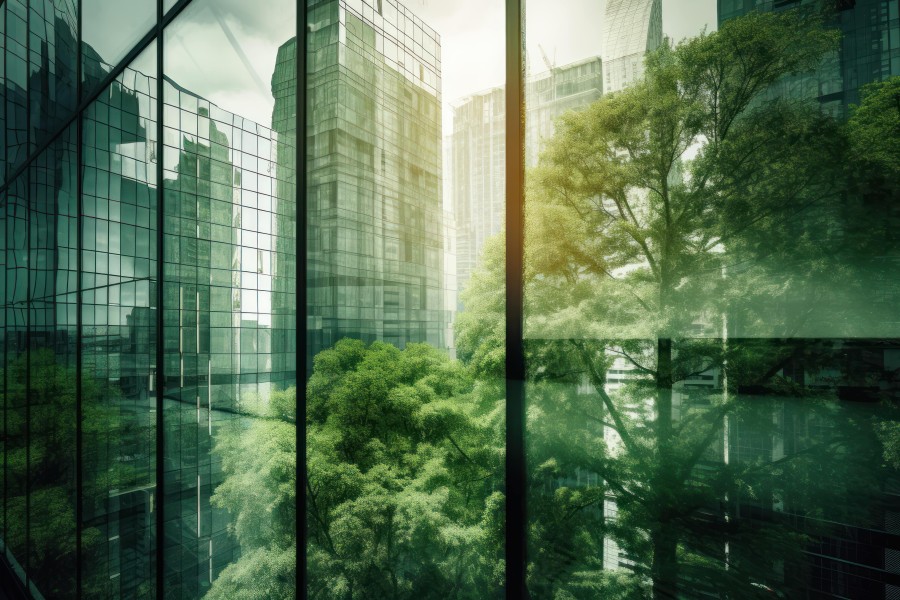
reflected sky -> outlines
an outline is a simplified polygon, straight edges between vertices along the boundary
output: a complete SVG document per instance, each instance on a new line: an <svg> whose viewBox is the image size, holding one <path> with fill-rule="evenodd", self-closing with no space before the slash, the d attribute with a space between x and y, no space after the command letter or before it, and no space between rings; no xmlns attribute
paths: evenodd
<svg viewBox="0 0 900 600"><path fill-rule="evenodd" d="M271 78L274 70L278 47L295 35L295 17L292 11L285 11L285 2L248 3L235 0L221 0L213 4L206 2L194 2L166 29L166 75L185 86L195 93L228 111L270 127L274 102L271 90Z"/></svg>

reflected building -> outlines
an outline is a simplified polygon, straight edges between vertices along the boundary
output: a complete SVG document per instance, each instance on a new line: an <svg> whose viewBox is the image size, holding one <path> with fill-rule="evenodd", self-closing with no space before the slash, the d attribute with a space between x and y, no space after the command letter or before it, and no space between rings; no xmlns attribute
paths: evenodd
<svg viewBox="0 0 900 600"><path fill-rule="evenodd" d="M453 107L454 114L450 153L449 188L452 194L451 202L457 228L456 238L457 276L458 287L462 291L476 266L486 240L502 231L505 215L505 93L502 86L471 95L456 102ZM549 70L527 78L525 94L526 104L526 167L536 166L544 142L553 136L555 120L566 112L585 107L603 95L602 64L598 56L558 67L548 63Z"/></svg>
<svg viewBox="0 0 900 600"><path fill-rule="evenodd" d="M849 106L860 103L860 89L867 84L900 75L900 7L896 1L872 0L815 0L809 3L798 0L777 1L771 0L718 0L718 23L720 28L727 21L755 11L781 11L801 7L828 11L828 25L841 32L841 41L838 49L826 57L814 72L794 75L783 80L769 91L769 97L776 98L814 99L828 112L836 116L847 116Z"/></svg>
<svg viewBox="0 0 900 600"><path fill-rule="evenodd" d="M849 118L853 105L859 104L862 86L900 75L900 3L894 1L864 0L770 1L718 0L718 26L754 11L779 11L799 8L826 11L826 25L841 32L839 48L827 55L814 71L787 76L772 86L765 98L815 101L825 113L840 118ZM780 568L774 578L810 591L809 596L891 598L900 596L900 565L897 548L900 543L900 482L892 479L883 482L864 518L826 515L804 522L811 534L805 549L809 566L806 572ZM815 393L835 393L846 411L856 406L873 405L881 399L896 402L900 389L896 374L900 365L900 347L896 340L874 338L891 329L895 321L894 310L899 295L894 276L898 264L890 248L884 248L876 258L862 251L854 259L854 278L870 288L868 322L853 326L855 338L836 338L801 341L831 359L831 368L811 373L798 356L779 371L786 381ZM745 463L777 461L787 456L808 451L830 434L810 410L795 402L779 401L771 417L780 429L779 435L761 434L736 420L728 425L722 456ZM802 506L775 492L761 498L734 499L733 511L739 518L758 519L774 514L801 520ZM849 222L830 225L842 228L849 247L873 234L858 223ZM752 328L737 322L730 329L730 336L753 335ZM799 228L815 229L814 215L798 221ZM819 324L824 335L839 325ZM761 391L747 388L741 392L752 398ZM880 216L890 223L891 215L886 212Z"/></svg>
<svg viewBox="0 0 900 600"><path fill-rule="evenodd" d="M644 70L644 55L660 46L663 40L662 23L662 0L608 0L606 4L602 42L603 78L604 92L609 93L617 91L642 78Z"/></svg>

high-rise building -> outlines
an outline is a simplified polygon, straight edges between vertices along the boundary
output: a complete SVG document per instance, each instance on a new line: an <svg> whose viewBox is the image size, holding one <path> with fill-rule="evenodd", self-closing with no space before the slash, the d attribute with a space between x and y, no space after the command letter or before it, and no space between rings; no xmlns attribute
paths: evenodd
<svg viewBox="0 0 900 600"><path fill-rule="evenodd" d="M641 78L644 70L644 57L646 52L654 50L662 43L662 0L608 0L606 6L602 39L603 45L602 57L603 63L603 88L606 93L614 92Z"/></svg>
<svg viewBox="0 0 900 600"><path fill-rule="evenodd" d="M471 276L487 239L501 231L505 213L505 95L503 87L497 87L463 98L455 103L451 149L449 185L452 195L452 206L457 226L457 276L459 289L463 289ZM535 166L544 141L553 136L555 120L564 113L584 107L601 97L603 92L601 59L594 57L551 69L528 78L526 82L526 166Z"/></svg>
<svg viewBox="0 0 900 600"><path fill-rule="evenodd" d="M456 256L457 280L462 290L474 270L486 240L502 230L505 212L505 94L503 88L498 87L470 96L454 105L453 131L450 141L449 188L452 194L452 206L457 226Z"/></svg>
<svg viewBox="0 0 900 600"><path fill-rule="evenodd" d="M447 347L446 328L453 307L444 307L445 294L442 186L440 36L411 11L395 1L378 2L374 9L362 10L356 3L334 0L316 3L310 10L311 63L308 78L310 101L307 118L309 258L308 359L343 338L387 341L401 347L410 342L427 342L439 347ZM291 99L276 92L276 114Z"/></svg>

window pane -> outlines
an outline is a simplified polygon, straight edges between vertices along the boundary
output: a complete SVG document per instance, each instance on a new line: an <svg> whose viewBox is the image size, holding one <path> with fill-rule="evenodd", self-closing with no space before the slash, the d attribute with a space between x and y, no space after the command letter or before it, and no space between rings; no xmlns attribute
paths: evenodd
<svg viewBox="0 0 900 600"><path fill-rule="evenodd" d="M238 598L260 593L272 598L293 598L296 594L296 197L295 188L296 22L295 3L288 0L257 5L196 0L165 31L164 149L165 231L164 245L165 455L165 576L168 592L184 597Z"/></svg>
<svg viewBox="0 0 900 600"><path fill-rule="evenodd" d="M485 148L471 167L460 160L457 173L450 158L469 151L456 145L452 102L503 82L503 2L403 6L394 0L310 1L307 116L308 320L307 504L310 595L363 598L405 595L498 597L503 589L503 388L502 287L487 276L474 293L468 325L457 319L454 210L457 197L467 203L466 189L485 187L474 208L491 214L478 243L499 232L503 216L503 100L484 129L493 131L478 142ZM488 262L502 283L503 257L495 246ZM475 338L489 331L491 348L477 355ZM474 236L471 218L460 225L460 236ZM480 173L483 164L494 171Z"/></svg>
<svg viewBox="0 0 900 600"><path fill-rule="evenodd" d="M155 588L155 520L159 501L156 496L156 342L157 204L156 45L151 45L88 107L83 121L82 274L82 335L83 519L82 543L83 595L100 597L152 596Z"/></svg>
<svg viewBox="0 0 900 600"><path fill-rule="evenodd" d="M118 64L147 32L151 30L156 23L157 13L157 3L153 0L117 0L113 2L102 0L82 0L83 17L82 22L82 62L84 89L86 94L95 89L100 80Z"/></svg>
<svg viewBox="0 0 900 600"><path fill-rule="evenodd" d="M897 330L895 285L900 249L890 234L900 218L894 204L897 154L877 132L897 125L896 82L879 73L856 80L843 75L863 71L867 58L837 49L852 47L888 21L872 20L874 3L843 3L840 14L761 3L737 2L704 3L687 14L677 3L654 0L610 0L596 19L571 19L585 10L573 0L570 13L553 3L556 30L548 29L550 3L529 4L529 45L569 47L579 36L598 43L600 87L557 119L550 135L527 139L538 160L529 165L526 205L526 342L529 383L529 584L533 597L886 597L895 576L889 557L896 542L892 488L896 475ZM529 134L540 126L541 92L530 86L526 100ZM547 59L557 99L568 90L564 68Z"/></svg>
<svg viewBox="0 0 900 600"><path fill-rule="evenodd" d="M28 555L27 571L35 587L47 597L75 598L76 565L76 394L76 327L77 247L76 130L71 126L31 164L30 175L28 226L29 310L28 399Z"/></svg>

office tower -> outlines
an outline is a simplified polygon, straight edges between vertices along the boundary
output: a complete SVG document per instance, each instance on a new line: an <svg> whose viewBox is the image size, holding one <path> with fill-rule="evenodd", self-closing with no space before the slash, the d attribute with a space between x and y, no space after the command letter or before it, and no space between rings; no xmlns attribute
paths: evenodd
<svg viewBox="0 0 900 600"><path fill-rule="evenodd" d="M900 7L896 1L872 0L818 0L810 1L791 0L782 2L746 0L718 0L718 20L720 28L726 21L754 11L778 11L799 8L814 11L825 11L828 26L840 30L841 40L838 49L828 55L814 73L802 73L787 77L769 92L770 97L818 100L823 109L836 116L847 116L849 105L860 104L860 88L869 83L880 81L900 74Z"/></svg>
<svg viewBox="0 0 900 600"><path fill-rule="evenodd" d="M605 93L614 92L641 78L644 70L643 60L646 53L658 47L662 42L662 7L661 0L607 0L602 37L603 49L602 55L603 65L603 88Z"/></svg>
<svg viewBox="0 0 900 600"><path fill-rule="evenodd" d="M450 141L451 146L450 187L452 195L452 206L457 226L457 280L462 291L475 268L485 242L490 237L500 232L503 227L505 211L505 96L504 88L493 88L457 102L454 107L453 131Z"/></svg>
<svg viewBox="0 0 900 600"><path fill-rule="evenodd" d="M487 239L501 231L504 222L505 188L505 91L498 87L474 94L455 103L452 137L450 183L453 210L457 225L457 278L460 291L464 288L474 269ZM555 120L564 113L582 108L599 99L603 92L601 59L594 57L558 67L548 63L549 70L528 78L526 82L526 167L537 165L542 144L553 135Z"/></svg>
<svg viewBox="0 0 900 600"><path fill-rule="evenodd" d="M383 340L403 348L408 342L426 342L443 348L449 307L444 307L444 234L441 180L441 131L440 42L438 34L408 9L390 0L363 11L348 1L317 2L310 10L311 61L308 82L310 100L307 118L309 258L308 301L309 343L307 359L345 337L370 341ZM276 96L277 103L287 101L286 96Z"/></svg>

